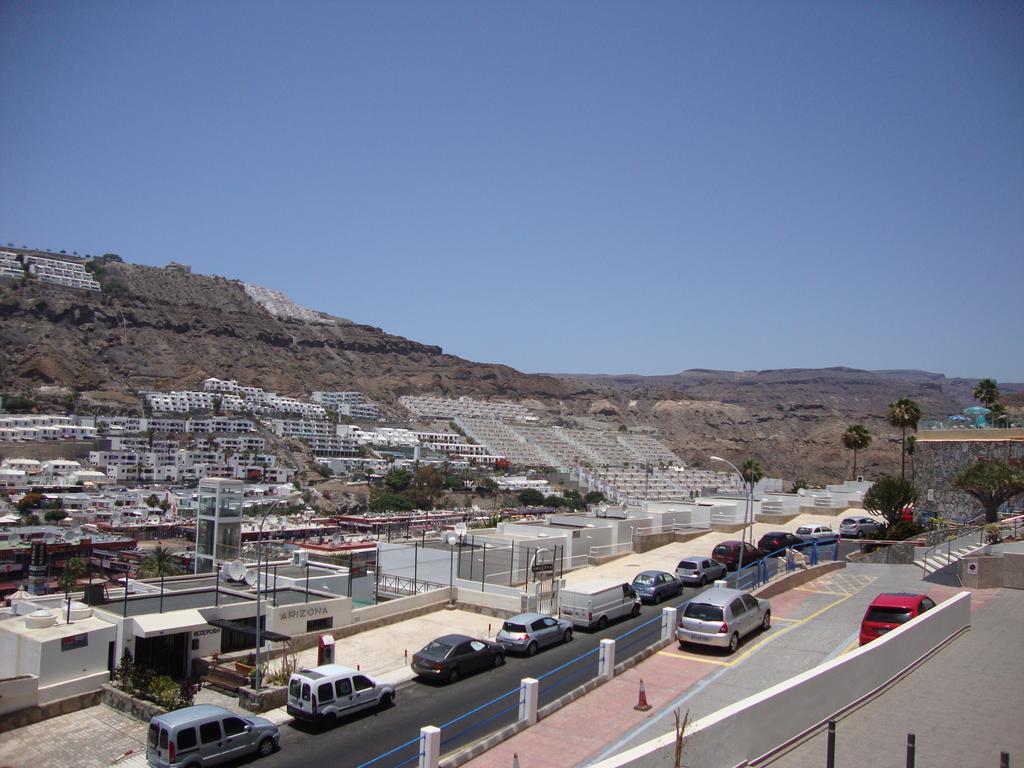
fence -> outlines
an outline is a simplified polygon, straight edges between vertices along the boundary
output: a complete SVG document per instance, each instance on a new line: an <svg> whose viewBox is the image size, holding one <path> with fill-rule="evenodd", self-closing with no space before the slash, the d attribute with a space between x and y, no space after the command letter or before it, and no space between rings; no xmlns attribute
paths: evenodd
<svg viewBox="0 0 1024 768"><path fill-rule="evenodd" d="M725 579L727 586L738 589L751 590L761 586L778 577L794 571L801 567L814 566L822 562L836 561L841 559L839 553L839 538L823 541L815 540L797 550L792 548L781 549L767 554L761 559L727 575Z"/></svg>

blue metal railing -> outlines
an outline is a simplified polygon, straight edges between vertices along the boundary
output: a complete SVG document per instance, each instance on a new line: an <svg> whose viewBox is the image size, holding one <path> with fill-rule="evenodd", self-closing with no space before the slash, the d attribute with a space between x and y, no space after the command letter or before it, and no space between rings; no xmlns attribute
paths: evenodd
<svg viewBox="0 0 1024 768"><path fill-rule="evenodd" d="M493 722L502 716L512 712L518 713L520 688L517 687L441 725L441 747L454 746L452 742ZM512 697L512 705L505 704L502 708L494 709L498 704ZM486 716L482 716L470 724L467 724L469 720L486 712ZM458 730L454 730L457 725L461 726Z"/></svg>
<svg viewBox="0 0 1024 768"><path fill-rule="evenodd" d="M397 763L388 763L389 768L401 768L414 760L418 760L422 754L419 750L419 744L422 738L418 735L417 737L388 751L369 761L360 764L357 768L368 768L371 766L378 766L382 761L396 753L411 747L415 748L414 754L410 757L404 759Z"/></svg>
<svg viewBox="0 0 1024 768"><path fill-rule="evenodd" d="M599 674L598 661L600 648L595 648L566 662L538 677L540 684L538 694L539 706L543 706L557 699L564 694L585 683Z"/></svg>

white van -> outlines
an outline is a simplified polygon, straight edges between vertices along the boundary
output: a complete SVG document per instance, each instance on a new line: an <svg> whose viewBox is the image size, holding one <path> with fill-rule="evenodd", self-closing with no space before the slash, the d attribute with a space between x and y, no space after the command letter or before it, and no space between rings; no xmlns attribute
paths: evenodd
<svg viewBox="0 0 1024 768"><path fill-rule="evenodd" d="M559 594L559 616L577 627L604 629L610 621L629 616L637 616L640 611L640 599L629 583L608 579L588 582L569 588L563 588Z"/></svg>
<svg viewBox="0 0 1024 768"><path fill-rule="evenodd" d="M359 711L375 707L383 708L393 705L395 698L394 685L376 680L354 669L334 664L327 664L293 673L289 678L287 712L298 719L316 720L328 717L340 718Z"/></svg>

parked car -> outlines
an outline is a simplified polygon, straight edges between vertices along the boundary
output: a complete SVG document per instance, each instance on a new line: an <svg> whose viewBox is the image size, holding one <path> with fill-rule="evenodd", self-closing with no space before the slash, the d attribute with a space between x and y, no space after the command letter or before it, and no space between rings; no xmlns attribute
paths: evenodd
<svg viewBox="0 0 1024 768"><path fill-rule="evenodd" d="M683 587L682 583L674 574L662 571L648 570L636 575L633 580L631 586L643 602L659 603L664 599L676 597L682 593Z"/></svg>
<svg viewBox="0 0 1024 768"><path fill-rule="evenodd" d="M726 566L729 571L737 570L740 563L740 552L742 547L742 563L744 567L764 557L764 553L750 544L736 540L723 541L714 547L711 556L716 561Z"/></svg>
<svg viewBox="0 0 1024 768"><path fill-rule="evenodd" d="M863 516L845 518L840 522L839 532L841 536L859 538L869 534L874 533L882 529L882 524L874 518Z"/></svg>
<svg viewBox="0 0 1024 768"><path fill-rule="evenodd" d="M629 616L637 616L640 612L640 599L630 584L612 579L598 579L562 589L559 596L559 616L572 623L574 627L604 629L609 622Z"/></svg>
<svg viewBox="0 0 1024 768"><path fill-rule="evenodd" d="M709 558L700 556L688 556L679 561L676 570L676 577L684 584L702 586L706 584L725 577L727 570L723 564Z"/></svg>
<svg viewBox="0 0 1024 768"><path fill-rule="evenodd" d="M774 531L766 534L760 538L757 545L759 550L766 554L772 554L788 548L802 549L807 543L805 539L792 533L783 531Z"/></svg>
<svg viewBox="0 0 1024 768"><path fill-rule="evenodd" d="M148 729L146 756L148 764L157 768L171 768L213 765L252 754L270 755L279 747L279 728L271 721L261 717L239 715L225 708L212 705L194 705L152 717Z"/></svg>
<svg viewBox="0 0 1024 768"><path fill-rule="evenodd" d="M442 680L449 683L457 681L462 676L482 670L500 667L505 661L506 649L498 643L474 638L459 634L452 634L437 638L413 655L411 667L421 677L427 679Z"/></svg>
<svg viewBox="0 0 1024 768"><path fill-rule="evenodd" d="M573 628L571 622L535 612L528 612L511 617L504 622L495 639L509 652L524 652L531 657L540 649L561 642L571 642L573 634Z"/></svg>
<svg viewBox="0 0 1024 768"><path fill-rule="evenodd" d="M287 712L298 719L315 720L330 717L337 719L362 710L392 706L395 699L395 688L392 684L379 681L352 668L334 664L326 664L309 669L303 669L290 675L288 690Z"/></svg>
<svg viewBox="0 0 1024 768"><path fill-rule="evenodd" d="M836 532L827 525L817 524L815 525L806 525L798 527L795 534L806 541L815 540L833 540L837 538Z"/></svg>
<svg viewBox="0 0 1024 768"><path fill-rule="evenodd" d="M719 587L715 587L702 592L684 605L681 611L676 636L682 648L687 642L728 648L730 652L735 651L743 637L759 629L768 630L771 624L770 603L741 590Z"/></svg>
<svg viewBox="0 0 1024 768"><path fill-rule="evenodd" d="M910 593L882 593L877 596L868 607L862 620L859 638L861 646L911 620L935 606L935 602L926 595Z"/></svg>

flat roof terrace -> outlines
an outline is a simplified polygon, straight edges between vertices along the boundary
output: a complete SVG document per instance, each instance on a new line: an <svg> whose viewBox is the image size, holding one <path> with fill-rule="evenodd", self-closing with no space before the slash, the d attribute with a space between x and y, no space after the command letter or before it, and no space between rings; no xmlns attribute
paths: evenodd
<svg viewBox="0 0 1024 768"><path fill-rule="evenodd" d="M165 591L162 597L158 594L148 594L144 596L129 597L126 604L124 600L115 600L95 607L122 617L129 617L161 612L165 613L179 610L207 608L223 605L243 603L254 601L256 596L243 595L223 590L205 589L200 591L188 592Z"/></svg>

